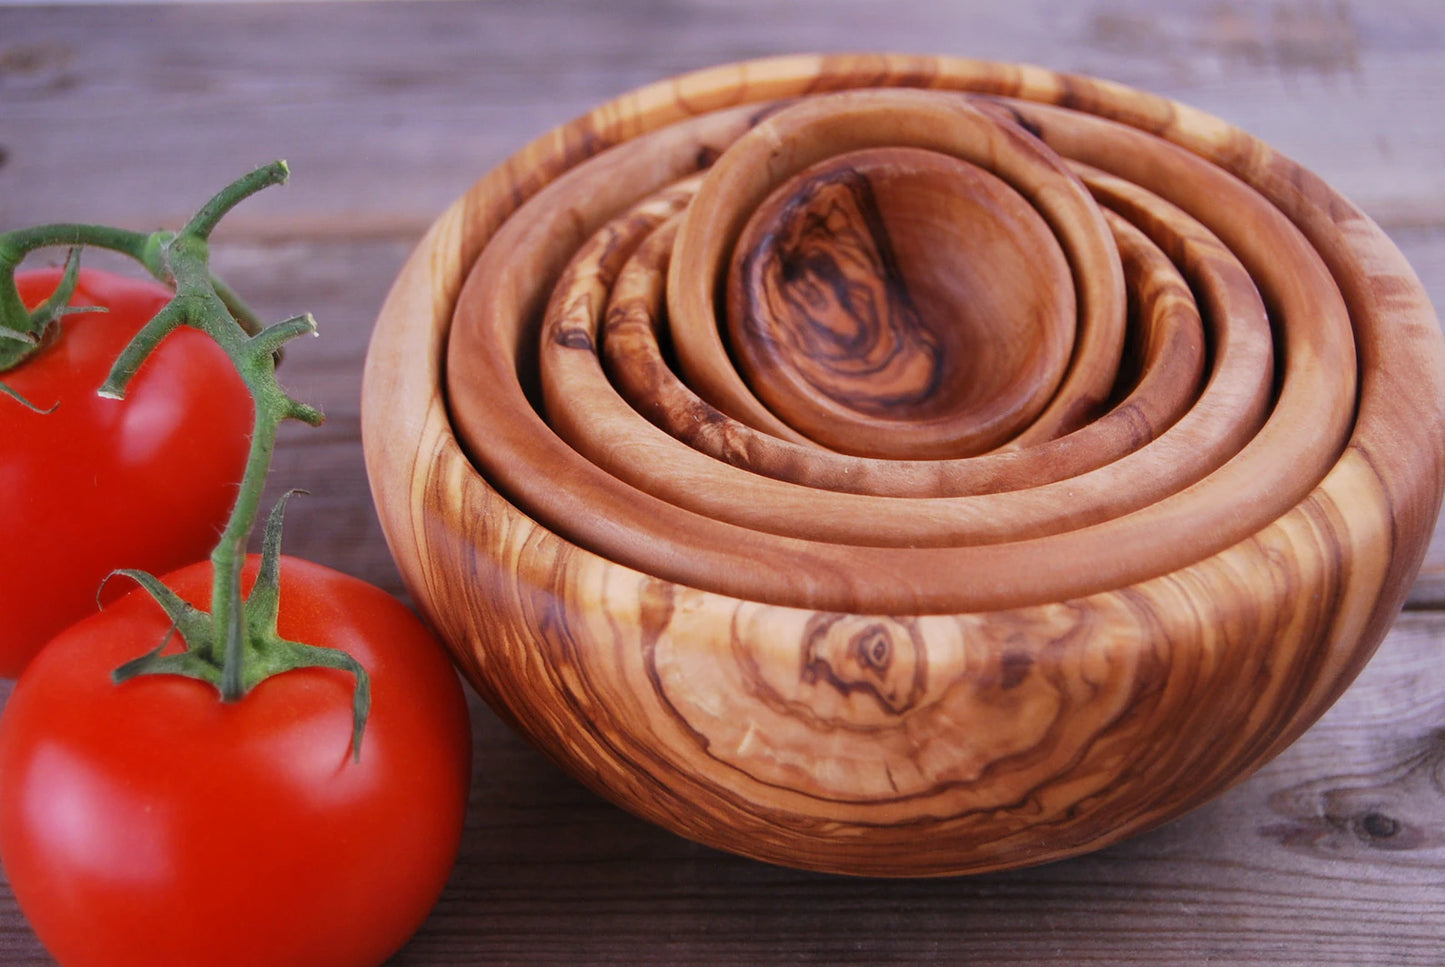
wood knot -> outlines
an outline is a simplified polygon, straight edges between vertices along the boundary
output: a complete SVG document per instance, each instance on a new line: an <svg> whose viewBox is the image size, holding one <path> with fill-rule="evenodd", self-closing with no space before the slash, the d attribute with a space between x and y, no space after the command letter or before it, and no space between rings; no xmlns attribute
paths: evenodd
<svg viewBox="0 0 1445 967"><path fill-rule="evenodd" d="M1392 839L1402 830L1402 823L1389 815L1376 811L1369 811L1358 817L1356 827L1361 838L1367 841L1375 841Z"/></svg>
<svg viewBox="0 0 1445 967"><path fill-rule="evenodd" d="M566 348L582 350L591 353L595 352L593 340L588 332L584 329L572 327L559 327L554 334L554 340L557 344Z"/></svg>
<svg viewBox="0 0 1445 967"><path fill-rule="evenodd" d="M810 620L803 644L802 680L809 684L827 683L844 695L860 693L870 696L889 713L902 714L914 706L924 693L926 681L926 660L920 645L906 628L883 623L885 619L869 619L833 614L819 614Z"/></svg>
<svg viewBox="0 0 1445 967"><path fill-rule="evenodd" d="M1282 791L1271 797L1271 806L1291 821L1266 828L1261 832L1292 848L1334 855L1363 849L1398 852L1438 848L1445 843L1445 781L1445 745L1437 732L1418 745L1413 754L1397 762L1384 764L1375 774L1328 777Z"/></svg>

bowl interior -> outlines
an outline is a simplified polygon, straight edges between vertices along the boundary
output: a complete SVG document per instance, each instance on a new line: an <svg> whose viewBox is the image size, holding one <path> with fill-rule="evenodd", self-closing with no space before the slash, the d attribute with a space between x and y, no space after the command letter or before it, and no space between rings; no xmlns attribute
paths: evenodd
<svg viewBox="0 0 1445 967"><path fill-rule="evenodd" d="M732 350L750 385L775 414L813 440L846 453L893 458L967 456L1001 445L1043 408L1059 384L1073 348L1075 307L1068 263L1043 218L1009 185L981 168L939 152L907 148L880 148L845 153L804 170L777 188L750 219L736 247L730 274L727 320Z"/></svg>

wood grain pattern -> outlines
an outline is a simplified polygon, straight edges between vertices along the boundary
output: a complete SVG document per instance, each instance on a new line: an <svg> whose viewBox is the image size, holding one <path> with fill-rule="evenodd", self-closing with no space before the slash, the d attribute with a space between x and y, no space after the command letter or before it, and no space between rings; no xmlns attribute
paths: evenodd
<svg viewBox="0 0 1445 967"><path fill-rule="evenodd" d="M1424 553L1445 482L1435 441L1445 426L1445 346L1423 291L1383 232L1322 182L1262 144L1197 111L1109 83L996 64L916 57L787 58L704 71L625 95L528 146L482 180L435 225L400 276L380 319L366 373L364 439L382 521L404 577L483 695L578 778L643 816L700 841L780 863L861 874L918 875L983 871L1077 854L1161 822L1218 793L1289 744L1342 692L1384 635ZM709 489L711 474L684 475L670 494L645 491L563 439L591 432L591 407L560 418L572 379L553 379L540 408L536 358L594 364L604 294L649 233L685 204L667 268L668 335L682 377L719 410L762 432L797 438L727 364L712 300L751 211L786 179L831 156L891 139L989 165L1044 214L1068 259L1080 310L1079 348L1058 395L1014 445L1054 439L1130 388L1116 385L1124 330L1122 262L1104 217L1062 157L1084 164L1096 192L1146 229L1174 220L1175 251L1189 234L1227 249L1258 291L1282 356L1272 383L1223 381L1222 394L1267 417L1243 422L1236 444L1173 491L1131 485L1188 439L1185 416L1130 455L1074 478L939 500L885 502L831 491L824 500L857 507L852 535L838 542L799 528L791 481L703 509L684 492ZM1259 313L1211 319L1218 359L1251 339L1260 357ZM658 431L640 421L594 442L623 454ZM932 514L942 537L928 543L891 526ZM668 186L705 168L696 198ZM571 426L554 434L543 413Z"/></svg>
<svg viewBox="0 0 1445 967"><path fill-rule="evenodd" d="M793 49L957 50L1110 76L1220 114L1308 164L1387 228L1437 305L1445 303L1445 187L1438 162L1445 140L1437 109L1444 62L1439 5L1430 0L1338 4L1299 0L1159 4L1150 0L970 2L811 0L674 3L420 3L0 8L0 226L99 214L138 228L177 224L189 204L248 161L287 156L296 172L292 186L237 213L214 247L226 274L273 319L312 309L323 337L296 348L284 379L328 412L326 427L283 434L275 485L310 489L291 514L287 548L405 593L378 526L362 468L356 383L371 323L392 277L427 224L483 170L538 133L636 84L712 62ZM1409 830L1440 831L1442 791L1411 767L1435 750L1445 713L1441 614L1415 609L1402 617L1354 686L1301 740L1232 791L1165 827L1068 862L956 880L845 880L762 865L687 842L618 810L574 783L476 701L474 797L458 868L433 918L393 963L417 967L474 963L736 965L812 963L1431 965L1445 944L1442 850ZM0 881L0 962L18 967L51 965ZM1411 598L1416 609L1445 603L1445 542L1437 538ZM169 159L159 179L143 161Z"/></svg>
<svg viewBox="0 0 1445 967"><path fill-rule="evenodd" d="M988 111L958 98L877 89L843 91L827 98L805 98L763 119L716 160L682 222L670 264L667 294L671 330L681 372L698 394L724 412L758 428L788 436L792 429L761 406L754 394L770 390L747 385L729 362L729 352L746 353L742 346L724 348L712 302L745 223L779 183L832 156L885 145L923 149L948 154L1000 176L1049 223L1068 260L1078 312L1073 353L1063 385L1011 436L1018 445L1051 439L1081 425L1108 393L1121 349L1126 307L1119 262L1101 214L1061 160L1016 126L993 123ZM821 411L805 427L835 448L856 429L861 437L852 447L874 445L889 435L904 440L936 433L928 419L915 421L913 430L901 430L884 420L834 406ZM941 453L929 448L886 452L884 456L954 457L946 443ZM987 432L972 446L959 441L969 451L990 440ZM831 90L827 80L817 90Z"/></svg>
<svg viewBox="0 0 1445 967"><path fill-rule="evenodd" d="M881 148L841 154L792 177L755 210L734 246L728 277L727 326L730 346L743 379L784 422L834 450L901 459L966 456L992 449L1025 428L1051 400L1072 354L1076 316L1068 263L1041 216L1002 180L948 155L908 148Z"/></svg>

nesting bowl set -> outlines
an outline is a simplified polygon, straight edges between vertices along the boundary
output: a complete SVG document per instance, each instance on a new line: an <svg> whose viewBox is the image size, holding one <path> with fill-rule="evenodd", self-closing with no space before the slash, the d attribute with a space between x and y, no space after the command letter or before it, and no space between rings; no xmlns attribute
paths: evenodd
<svg viewBox="0 0 1445 967"><path fill-rule="evenodd" d="M870 876L947 875L1026 865L1092 850L1181 814L1240 780L1299 736L1344 691L1390 628L1425 553L1445 483L1445 344L1421 284L1380 228L1317 177L1256 139L1197 110L1117 84L1025 66L920 56L795 56L719 67L645 86L541 137L482 178L437 220L404 267L380 314L365 368L362 435L380 519L405 583L471 683L496 712L580 781L641 816L702 843L784 865Z"/></svg>

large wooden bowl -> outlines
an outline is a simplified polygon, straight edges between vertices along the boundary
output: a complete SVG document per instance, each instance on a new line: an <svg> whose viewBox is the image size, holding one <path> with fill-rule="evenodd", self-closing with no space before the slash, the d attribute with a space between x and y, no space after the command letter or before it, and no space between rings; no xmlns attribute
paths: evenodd
<svg viewBox="0 0 1445 967"><path fill-rule="evenodd" d="M1406 262L1374 223L1309 172L1218 119L1116 84L1025 67L921 56L804 56L726 66L644 87L538 139L482 179L438 220L404 268L381 313L366 365L363 431L381 521L405 581L481 695L554 760L600 793L681 835L775 863L858 874L934 876L1036 863L1093 849L1182 813L1236 782L1299 736L1352 681L1390 626L1425 551L1442 495L1445 352L1435 316Z"/></svg>

